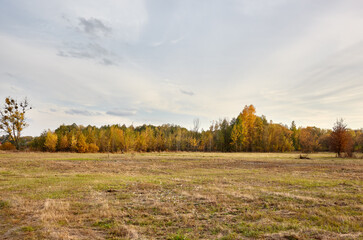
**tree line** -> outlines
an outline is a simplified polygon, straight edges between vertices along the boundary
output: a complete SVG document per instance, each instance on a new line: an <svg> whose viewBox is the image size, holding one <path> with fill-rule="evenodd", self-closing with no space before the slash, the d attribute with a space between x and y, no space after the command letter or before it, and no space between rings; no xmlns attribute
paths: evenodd
<svg viewBox="0 0 363 240"><path fill-rule="evenodd" d="M99 128L94 126L62 125L53 131L44 131L39 137L21 137L22 130L26 127L25 114L31 108L26 100L19 102L9 97L5 99L5 106L0 111L0 129L8 134L0 137L1 149L5 150L30 148L32 150L53 152L58 151L81 152L125 152L136 151L140 152L161 151L204 151L235 152L280 152L301 151L306 153L318 151L334 151L340 156L344 155L351 156L354 151L363 151L363 130L349 130L342 120L337 120L332 130L313 127L298 128L294 122L289 126L268 121L265 116L257 116L255 107L251 105L246 105L241 113L230 121L226 119L214 121L208 129L199 131L199 120L194 120L194 127L191 131L178 125L166 124L160 126L146 125L139 126L113 125L103 126Z"/></svg>
<svg viewBox="0 0 363 240"><path fill-rule="evenodd" d="M289 126L268 121L265 116L257 116L254 105L244 106L243 111L235 118L230 121L224 119L213 122L207 130L198 131L198 120L192 130L176 125L166 124L160 126L146 125L139 126L111 125L103 126L99 128L94 126L62 125L54 131L44 131L39 137L35 137L28 145L32 150L47 151L94 152L127 152L134 151L141 152L164 151L202 151L209 152L213 151L226 152L280 152L301 151L307 153L319 151L336 151L340 156L344 154L351 156L354 151L363 151L363 130L349 130L341 119L336 122L332 130L322 129L315 127L297 127L294 122Z"/></svg>

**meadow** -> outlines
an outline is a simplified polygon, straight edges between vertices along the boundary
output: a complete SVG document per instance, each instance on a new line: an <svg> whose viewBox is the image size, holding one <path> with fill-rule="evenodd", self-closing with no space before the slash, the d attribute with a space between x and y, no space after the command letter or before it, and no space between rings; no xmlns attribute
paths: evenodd
<svg viewBox="0 0 363 240"><path fill-rule="evenodd" d="M67 153L0 152L0 239L201 239L363 239L363 159L336 158L332 153L309 154L310 159L299 159L299 153L198 153L188 152L166 153L89 154Z"/></svg>

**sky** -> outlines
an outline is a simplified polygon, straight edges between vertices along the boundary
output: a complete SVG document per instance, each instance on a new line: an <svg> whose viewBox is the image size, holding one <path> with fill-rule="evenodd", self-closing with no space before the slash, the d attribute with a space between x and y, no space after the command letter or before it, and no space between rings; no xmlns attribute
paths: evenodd
<svg viewBox="0 0 363 240"><path fill-rule="evenodd" d="M225 118L230 120L241 112L245 105L254 104L258 115L263 115L274 122L289 125L294 120L298 126L314 126L331 129L338 118L343 118L348 127L356 129L363 127L363 0L306 0L302 1L280 0L129 0L112 1L70 0L0 0L0 101L8 96L21 100L26 96L34 108L27 113L28 126L23 134L35 136L48 129L54 130L61 124L103 125L112 124L140 125L145 124L161 125L165 123L176 124L191 129L196 118L200 120L201 128L208 129L213 121Z"/></svg>

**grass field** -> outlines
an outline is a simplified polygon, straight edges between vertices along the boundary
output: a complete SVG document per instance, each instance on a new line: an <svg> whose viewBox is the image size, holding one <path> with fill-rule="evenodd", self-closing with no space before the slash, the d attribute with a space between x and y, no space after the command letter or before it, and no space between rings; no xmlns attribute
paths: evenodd
<svg viewBox="0 0 363 240"><path fill-rule="evenodd" d="M0 152L0 239L250 239L363 239L363 159L338 159L332 154L310 154L311 159L300 160L297 153L280 154L246 153L172 153L112 154L40 153L18 153Z"/></svg>

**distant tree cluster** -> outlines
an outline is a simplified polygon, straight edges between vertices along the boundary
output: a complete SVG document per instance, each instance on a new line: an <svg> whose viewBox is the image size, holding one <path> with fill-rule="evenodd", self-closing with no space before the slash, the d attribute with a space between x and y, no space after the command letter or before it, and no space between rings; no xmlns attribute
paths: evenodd
<svg viewBox="0 0 363 240"><path fill-rule="evenodd" d="M264 116L257 116L254 105L245 106L242 112L235 118L230 121L226 119L213 122L209 129L199 132L199 119L194 119L194 128L191 130L175 125L166 124L161 126L145 125L136 127L132 126L119 125L103 126L99 128L92 126L62 125L54 131L45 131L38 137L21 137L22 130L27 126L25 114L30 108L27 99L19 102L10 97L6 97L4 106L0 111L0 129L7 134L0 138L0 150L6 150L23 149L29 147L34 150L54 152L59 151L77 152L81 153L90 152L123 152L136 151L140 152L161 151L208 151L231 152L278 152L301 151L305 153L320 151L334 151L339 156L352 156L354 151L363 151L363 130L349 130L342 120L337 121L332 130L321 129L316 127L297 128L293 121L290 128L285 125L268 122Z"/></svg>
<svg viewBox="0 0 363 240"><path fill-rule="evenodd" d="M359 130L355 131L347 129L340 119L331 131L314 127L297 128L293 121L290 128L285 125L268 122L264 116L256 116L256 111L253 105L245 107L238 116L230 121L225 119L214 122L207 130L198 131L199 127L199 120L194 120L194 129L190 130L179 126L167 124L161 126L145 125L136 127L132 126L119 125L103 126L99 128L92 126L62 125L54 131L45 131L38 137L34 138L30 145L33 150L47 151L93 152L123 152L136 151L140 152L163 151L201 151L240 152L280 152L301 151L307 153L319 151L335 151L341 157L343 153L350 155L354 151L363 151L363 132Z"/></svg>

